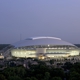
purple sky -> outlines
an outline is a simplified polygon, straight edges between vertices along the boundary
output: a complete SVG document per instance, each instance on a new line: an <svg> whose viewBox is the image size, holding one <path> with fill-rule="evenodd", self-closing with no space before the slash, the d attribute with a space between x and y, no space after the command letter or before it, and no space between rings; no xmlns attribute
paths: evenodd
<svg viewBox="0 0 80 80"><path fill-rule="evenodd" d="M21 33L22 39L28 38L27 37L44 36L52 36L61 38L66 41L73 43L80 43L80 0L0 0L0 43L13 43L20 40L20 35Z"/></svg>

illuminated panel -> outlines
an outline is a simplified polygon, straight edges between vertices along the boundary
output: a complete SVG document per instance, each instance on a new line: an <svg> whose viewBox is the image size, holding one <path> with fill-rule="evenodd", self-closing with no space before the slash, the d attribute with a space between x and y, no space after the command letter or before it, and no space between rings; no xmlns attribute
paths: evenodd
<svg viewBox="0 0 80 80"><path fill-rule="evenodd" d="M72 50L70 53L71 56L79 55L79 51L75 50Z"/></svg>
<svg viewBox="0 0 80 80"><path fill-rule="evenodd" d="M36 53L46 53L46 48L37 48L36 51Z"/></svg>
<svg viewBox="0 0 80 80"><path fill-rule="evenodd" d="M67 50L58 50L60 49L56 50L50 50L52 49L48 50L50 49L46 50L46 53L65 53L63 54L68 53L70 52Z"/></svg>
<svg viewBox="0 0 80 80"><path fill-rule="evenodd" d="M22 49L15 49L11 51L11 55L15 57L36 57L35 53L36 55L36 51L32 50L32 51L27 50L29 51Z"/></svg>
<svg viewBox="0 0 80 80"><path fill-rule="evenodd" d="M70 55L66 54L59 54L55 53L57 54L48 54L45 56L50 57L52 58L53 57L68 57Z"/></svg>

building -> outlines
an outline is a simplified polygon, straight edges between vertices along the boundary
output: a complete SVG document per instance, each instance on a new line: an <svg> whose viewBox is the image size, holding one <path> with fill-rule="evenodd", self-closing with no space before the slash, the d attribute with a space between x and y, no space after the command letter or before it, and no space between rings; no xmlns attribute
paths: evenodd
<svg viewBox="0 0 80 80"><path fill-rule="evenodd" d="M17 42L11 45L15 46L13 47L15 48L11 49L11 56L21 58L29 58L27 57L34 58L44 59L47 58L53 58L64 57L75 56L79 55L79 52L78 47L68 42L62 40L62 39L54 37L30 37L32 38L28 38L24 40Z"/></svg>

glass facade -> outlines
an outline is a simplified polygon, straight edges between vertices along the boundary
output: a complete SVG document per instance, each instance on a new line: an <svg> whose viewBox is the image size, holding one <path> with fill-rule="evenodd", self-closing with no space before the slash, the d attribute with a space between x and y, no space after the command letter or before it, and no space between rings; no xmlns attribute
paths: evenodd
<svg viewBox="0 0 80 80"><path fill-rule="evenodd" d="M41 56L45 57L43 56L52 57L57 57L55 56L59 57L63 56L61 57L66 56L75 55L79 55L79 51L77 51L77 47L76 46L62 45L37 45L33 46L28 46L15 48L12 50L11 51L11 55L15 57L36 57ZM39 55L37 55L38 53ZM41 54L42 55L40 55L40 54ZM44 54L45 54L45 55L44 56Z"/></svg>

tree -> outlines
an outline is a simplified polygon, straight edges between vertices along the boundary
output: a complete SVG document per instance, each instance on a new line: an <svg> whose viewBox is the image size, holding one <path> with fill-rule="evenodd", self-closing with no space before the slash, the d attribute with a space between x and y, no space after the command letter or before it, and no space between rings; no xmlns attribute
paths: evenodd
<svg viewBox="0 0 80 80"><path fill-rule="evenodd" d="M69 80L80 80L80 74L75 71L71 72L70 73Z"/></svg>
<svg viewBox="0 0 80 80"><path fill-rule="evenodd" d="M24 67L16 67L15 70L16 74L18 74L18 76L23 77L24 77L24 76L26 72Z"/></svg>
<svg viewBox="0 0 80 80"><path fill-rule="evenodd" d="M54 77L50 80L63 80L59 77Z"/></svg>
<svg viewBox="0 0 80 80"><path fill-rule="evenodd" d="M55 76L59 77L64 78L65 75L63 70L60 68L55 68L50 70L52 71L50 73L52 77L56 77Z"/></svg>
<svg viewBox="0 0 80 80"><path fill-rule="evenodd" d="M50 63L51 65L54 64L54 60L50 60Z"/></svg>
<svg viewBox="0 0 80 80"><path fill-rule="evenodd" d="M10 80L23 80L18 76L11 76L7 79Z"/></svg>
<svg viewBox="0 0 80 80"><path fill-rule="evenodd" d="M0 80L6 80L5 76L2 74L0 74Z"/></svg>
<svg viewBox="0 0 80 80"><path fill-rule="evenodd" d="M64 69L71 69L73 66L74 65L70 62L66 62L64 65Z"/></svg>
<svg viewBox="0 0 80 80"><path fill-rule="evenodd" d="M38 80L34 77L31 77L31 80Z"/></svg>
<svg viewBox="0 0 80 80"><path fill-rule="evenodd" d="M49 72L45 72L44 80L49 80L50 77L50 73Z"/></svg>
<svg viewBox="0 0 80 80"><path fill-rule="evenodd" d="M39 80L41 80L43 78L43 74L36 74L36 78Z"/></svg>
<svg viewBox="0 0 80 80"><path fill-rule="evenodd" d="M29 77L28 77L23 80L33 80Z"/></svg>

